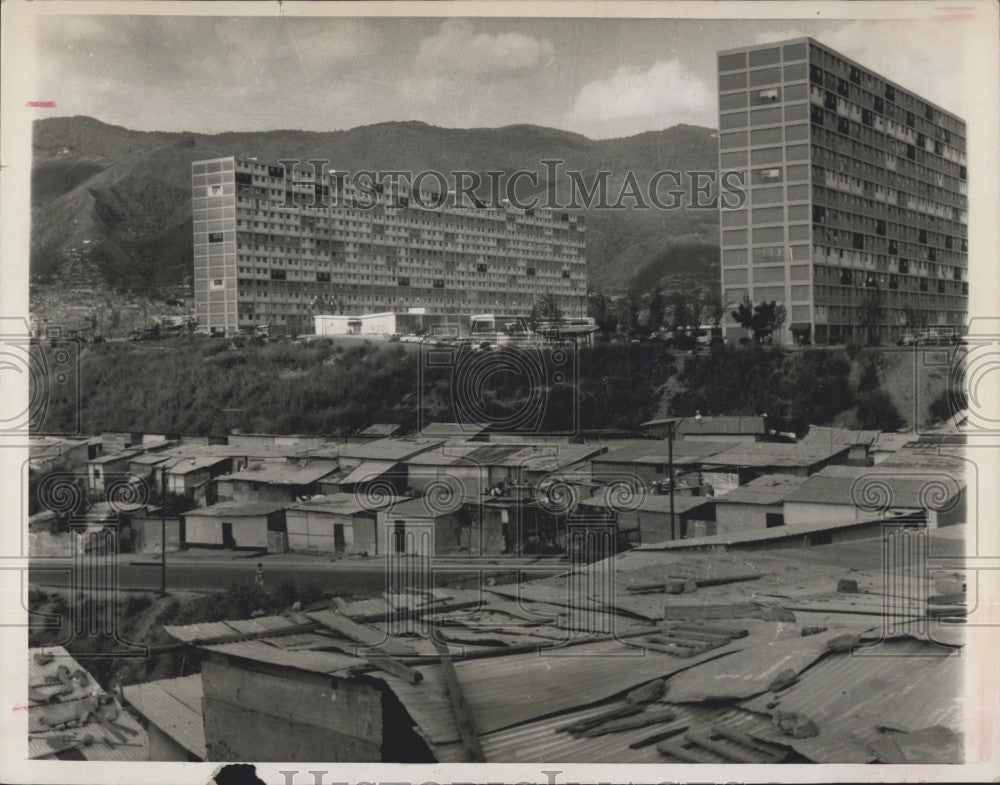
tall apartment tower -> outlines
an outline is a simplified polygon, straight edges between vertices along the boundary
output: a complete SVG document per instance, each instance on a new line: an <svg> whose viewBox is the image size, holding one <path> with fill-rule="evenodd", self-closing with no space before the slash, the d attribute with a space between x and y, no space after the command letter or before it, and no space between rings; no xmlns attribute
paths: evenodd
<svg viewBox="0 0 1000 785"><path fill-rule="evenodd" d="M965 324L968 304L967 178L965 122L811 38L804 38L719 52L719 170L743 172L748 202L737 209L720 208L721 282L728 340L735 341L745 334L729 315L748 293L753 303L775 301L785 306L786 320L775 340L786 344L807 339L819 345L874 337L884 342L924 327L948 334Z"/></svg>
<svg viewBox="0 0 1000 785"><path fill-rule="evenodd" d="M319 301L325 313L359 314L374 312L456 314L494 313L509 316L526 316L541 296L552 293L567 317L584 316L586 305L585 231L582 217L563 212L517 209L508 205L484 207L423 191L418 200L405 185L364 187L337 172L314 173L311 166L289 168L273 163L229 157L192 163L195 306L199 329L226 334L267 324L276 333L310 332Z"/></svg>

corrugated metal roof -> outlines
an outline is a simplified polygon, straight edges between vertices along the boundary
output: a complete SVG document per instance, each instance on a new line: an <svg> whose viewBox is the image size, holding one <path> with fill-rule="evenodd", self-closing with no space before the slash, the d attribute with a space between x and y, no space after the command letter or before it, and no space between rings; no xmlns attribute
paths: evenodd
<svg viewBox="0 0 1000 785"><path fill-rule="evenodd" d="M773 505L781 504L787 495L804 483L807 478L803 476L791 475L771 474L760 477L725 494L713 497L712 501L718 504L740 504Z"/></svg>
<svg viewBox="0 0 1000 785"><path fill-rule="evenodd" d="M325 513L344 515L352 515L363 512L372 512L374 508L371 504L366 504L362 496L352 493L339 493L313 497L309 500L292 505L287 509L294 510L304 510ZM386 505L401 501L409 497L387 496L382 503Z"/></svg>
<svg viewBox="0 0 1000 785"><path fill-rule="evenodd" d="M613 449L592 459L593 463L667 463L669 448L666 440L646 439L619 449ZM675 441L673 446L674 462L709 456L733 448L732 442L690 441L681 442Z"/></svg>
<svg viewBox="0 0 1000 785"><path fill-rule="evenodd" d="M400 425L391 423L376 423L361 431L357 436L368 437L387 437L392 435L398 431L401 427Z"/></svg>
<svg viewBox="0 0 1000 785"><path fill-rule="evenodd" d="M779 710L799 713L813 720L819 729L820 735L807 739L791 739L785 742L810 759L820 763L865 762L875 758L864 744L865 738L874 734L877 728L896 725L908 731L940 724L961 734L963 727L962 694L963 662L956 649L912 638L885 640L875 648L857 650L852 653L831 654L803 673L795 684L777 694L764 694L742 704L744 708L763 714L771 714ZM854 758L844 757L853 748Z"/></svg>
<svg viewBox="0 0 1000 785"><path fill-rule="evenodd" d="M256 468L246 468L238 472L220 477L219 481L233 481L258 482L279 485L310 485L338 470L339 466L336 461L307 460L301 461L287 461L283 463L265 463Z"/></svg>
<svg viewBox="0 0 1000 785"><path fill-rule="evenodd" d="M84 670L62 646L47 646L29 649L29 758L57 758L60 750L73 749L87 760L102 761L134 761L147 759L148 735L134 718L124 711L112 695L112 704L117 715L114 721L127 729L124 734L128 744L118 744L121 740L106 726L94 718L93 709L87 705L95 696L106 695L91 675ZM46 683L55 679L61 666L65 666L71 676L79 670L85 674L88 683L82 685L74 681L73 691L64 695L57 695L63 689L61 683L52 684ZM85 724L63 728L51 728L53 724L75 719L89 711ZM43 666L35 658L36 654L50 654L54 658ZM91 735L93 743L82 745L85 735Z"/></svg>
<svg viewBox="0 0 1000 785"><path fill-rule="evenodd" d="M437 446L444 442L444 438L387 438L369 442L353 443L338 445L338 450L340 455L347 458L367 460L385 460L400 461Z"/></svg>
<svg viewBox="0 0 1000 785"><path fill-rule="evenodd" d="M639 546L642 550L678 549L736 545L796 538L815 533L835 530L846 529L883 523L888 524L894 522L891 516L883 518L874 515L861 520L842 520L814 521L726 534L687 538ZM922 512L897 517L912 524L914 515L923 516Z"/></svg>
<svg viewBox="0 0 1000 785"><path fill-rule="evenodd" d="M784 498L788 502L841 504L864 509L869 502L883 509L897 508L914 509L946 509L952 506L954 498L964 487L965 479L945 469L928 470L893 468L881 468L884 464L874 467L829 466L814 474Z"/></svg>
<svg viewBox="0 0 1000 785"><path fill-rule="evenodd" d="M332 674L349 670L361 664L355 657L333 652L302 650L285 650L271 645L261 640L249 640L203 646L206 650L229 656L257 661L285 667L325 674Z"/></svg>
<svg viewBox="0 0 1000 785"><path fill-rule="evenodd" d="M230 459L226 456L208 455L206 456L180 457L168 458L165 468L168 474L181 475L210 468Z"/></svg>
<svg viewBox="0 0 1000 785"><path fill-rule="evenodd" d="M411 458L406 463L415 466L489 466L520 467L530 471L555 471L563 467L570 466L601 452L603 448L597 445L575 445L558 443L546 444L530 444L518 443L512 444L450 443Z"/></svg>
<svg viewBox="0 0 1000 785"><path fill-rule="evenodd" d="M614 500L613 495L610 500L606 494L599 490L593 497L579 500L579 505L583 507L620 510L624 507L628 511L654 512L670 514L671 500L670 493L642 495L636 503L629 503L623 504ZM687 494L675 494L673 499L674 513L679 514L714 501L712 497L694 496Z"/></svg>
<svg viewBox="0 0 1000 785"><path fill-rule="evenodd" d="M223 517L232 518L268 515L290 506L291 502L261 501L259 502L222 502L203 508L195 508L183 514L187 517Z"/></svg>
<svg viewBox="0 0 1000 785"><path fill-rule="evenodd" d="M708 458L703 462L707 465L740 468L765 467L808 467L846 453L851 448L841 445L830 446L819 443L802 443L788 444L772 442L757 442L753 443L743 443Z"/></svg>
<svg viewBox="0 0 1000 785"><path fill-rule="evenodd" d="M202 760L207 759L201 701L203 694L201 675L195 674L190 676L125 686L123 690L126 701L158 728L184 748Z"/></svg>
<svg viewBox="0 0 1000 785"><path fill-rule="evenodd" d="M420 436L443 437L472 437L487 430L489 426L486 424L462 423L454 422L442 422L438 423L432 423L424 427L420 432Z"/></svg>
<svg viewBox="0 0 1000 785"><path fill-rule="evenodd" d="M831 428L812 425L808 433L801 439L799 443L821 443L831 445L856 445L870 447L878 438L882 432L878 430L852 430L841 428Z"/></svg>
<svg viewBox="0 0 1000 785"><path fill-rule="evenodd" d="M398 462L393 460L366 460L360 464L345 477L340 480L341 484L349 484L365 482L369 482L376 479L394 468Z"/></svg>
<svg viewBox="0 0 1000 785"><path fill-rule="evenodd" d="M755 435L764 433L764 418L760 416L702 416L656 419L639 424L641 428L649 428L666 425L675 421L674 433L678 435L697 434Z"/></svg>

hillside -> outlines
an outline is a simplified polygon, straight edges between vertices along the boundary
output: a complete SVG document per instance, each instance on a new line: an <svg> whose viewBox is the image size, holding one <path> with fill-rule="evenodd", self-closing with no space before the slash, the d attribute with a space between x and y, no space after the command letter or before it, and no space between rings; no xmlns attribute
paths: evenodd
<svg viewBox="0 0 1000 785"><path fill-rule="evenodd" d="M611 171L607 188L614 202L630 169L643 188L657 170L716 170L716 133L710 129L683 125L620 139L597 140L554 129L521 125L502 128L444 129L417 122L394 122L330 132L276 131L207 135L188 133L138 132L79 116L48 118L35 122L33 143L31 272L34 283L51 286L67 261L81 256L95 267L102 280L86 283L122 290L155 290L181 283L190 270L190 162L225 155L255 155L262 159L326 158L335 169L474 171L529 169L540 172L540 192L553 185L544 181L543 159L563 160L562 170L580 171L587 182L599 171ZM586 210L591 287L625 292L640 272L644 283L655 278L679 279L682 284L713 285L718 275L716 217L714 210ZM564 176L556 185L559 194L569 194Z"/></svg>

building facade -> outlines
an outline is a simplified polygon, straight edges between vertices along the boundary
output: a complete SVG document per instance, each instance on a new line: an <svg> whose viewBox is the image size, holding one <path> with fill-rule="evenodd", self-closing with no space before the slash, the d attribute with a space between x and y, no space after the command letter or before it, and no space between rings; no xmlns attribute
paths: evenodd
<svg viewBox="0 0 1000 785"><path fill-rule="evenodd" d="M494 312L527 315L542 294L553 293L567 317L584 316L586 305L585 231L582 217L565 212L517 209L508 205L483 207L424 191L416 197L402 182L362 189L351 178L327 170L315 175L310 165L294 168L229 157L192 163L195 308L200 331L230 333L266 325L276 332L311 332L314 313L357 314L376 312L405 313L411 309L444 314Z"/></svg>
<svg viewBox="0 0 1000 785"><path fill-rule="evenodd" d="M737 341L744 333L730 315L747 294L754 304L773 300L785 306L786 320L775 340L787 343L805 338L820 344L867 339L871 333L882 342L926 327L946 334L964 325L968 305L967 167L965 122L809 37L718 52L720 171L743 173L747 203L735 208L720 206L721 288L726 310L726 338Z"/></svg>

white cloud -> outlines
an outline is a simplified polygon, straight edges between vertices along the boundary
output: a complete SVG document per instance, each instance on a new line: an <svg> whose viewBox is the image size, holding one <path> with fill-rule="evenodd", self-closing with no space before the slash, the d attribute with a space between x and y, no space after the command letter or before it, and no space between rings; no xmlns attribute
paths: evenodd
<svg viewBox="0 0 1000 785"><path fill-rule="evenodd" d="M554 47L550 41L512 32L494 34L476 33L471 23L464 19L451 19L442 23L438 31L421 42L416 58L416 68L424 73L453 75L459 78L489 79L506 77L536 70L546 64L554 55Z"/></svg>
<svg viewBox="0 0 1000 785"><path fill-rule="evenodd" d="M678 60L658 61L647 69L621 67L612 77L589 82L580 89L571 115L596 135L606 136L610 133L621 135L686 123L714 125L716 102L714 88L694 74Z"/></svg>

